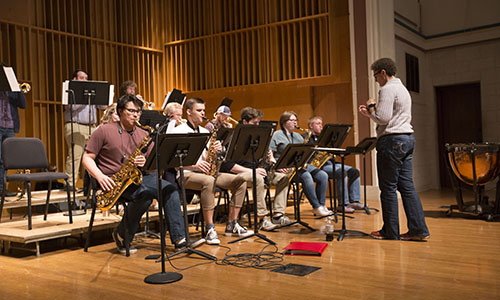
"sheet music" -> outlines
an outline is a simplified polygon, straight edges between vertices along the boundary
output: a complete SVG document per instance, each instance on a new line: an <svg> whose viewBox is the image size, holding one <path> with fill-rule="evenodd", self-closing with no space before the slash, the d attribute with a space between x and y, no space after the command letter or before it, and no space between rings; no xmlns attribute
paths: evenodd
<svg viewBox="0 0 500 300"><path fill-rule="evenodd" d="M64 105L68 105L68 92L66 92L69 88L69 80L67 80L63 82L62 87L62 104Z"/></svg>
<svg viewBox="0 0 500 300"><path fill-rule="evenodd" d="M109 97L108 106L113 104L114 94L114 85L110 85L109 88Z"/></svg>
<svg viewBox="0 0 500 300"><path fill-rule="evenodd" d="M12 67L3 67L4 69L5 74L10 86L11 91L14 92L20 92L20 88L16 76Z"/></svg>
<svg viewBox="0 0 500 300"><path fill-rule="evenodd" d="M167 105L168 100L169 96L170 98L171 92L168 92L165 98L161 108L163 110L165 110L166 105Z"/></svg>

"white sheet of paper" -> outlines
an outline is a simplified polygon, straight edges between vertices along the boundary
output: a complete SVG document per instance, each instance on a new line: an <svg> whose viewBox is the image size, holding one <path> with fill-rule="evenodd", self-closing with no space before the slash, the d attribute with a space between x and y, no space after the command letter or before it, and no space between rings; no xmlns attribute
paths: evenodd
<svg viewBox="0 0 500 300"><path fill-rule="evenodd" d="M63 82L62 87L62 104L64 105L68 105L68 92L66 92L69 88L69 80L67 80Z"/></svg>
<svg viewBox="0 0 500 300"><path fill-rule="evenodd" d="M9 83L11 91L14 92L20 92L20 88L16 76L12 67L4 67L3 66L6 77Z"/></svg>

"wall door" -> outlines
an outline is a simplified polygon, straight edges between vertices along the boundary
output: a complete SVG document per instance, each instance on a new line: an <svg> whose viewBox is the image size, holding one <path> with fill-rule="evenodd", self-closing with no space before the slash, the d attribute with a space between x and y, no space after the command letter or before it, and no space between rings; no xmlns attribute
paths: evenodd
<svg viewBox="0 0 500 300"><path fill-rule="evenodd" d="M448 144L461 143L478 143L482 142L482 129L481 106L480 83L473 83L467 84L439 87L435 87L437 102L438 126L439 167L440 165L440 179L441 187L447 187L451 188L451 184L446 164L445 150L444 146L447 142Z"/></svg>

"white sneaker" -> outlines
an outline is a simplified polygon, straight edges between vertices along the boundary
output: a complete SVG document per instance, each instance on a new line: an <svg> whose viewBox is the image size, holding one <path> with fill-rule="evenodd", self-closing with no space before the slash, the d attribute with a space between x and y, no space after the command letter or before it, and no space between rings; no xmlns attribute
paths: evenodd
<svg viewBox="0 0 500 300"><path fill-rule="evenodd" d="M269 219L270 218L266 216L262 219L259 230L269 231L273 231L271 230L277 229L275 228L279 226L275 224Z"/></svg>
<svg viewBox="0 0 500 300"><path fill-rule="evenodd" d="M218 236L216 231L214 227L213 227L209 229L206 235L206 237L205 239L207 244L212 245L219 245L220 243L220 239L219 241Z"/></svg>
<svg viewBox="0 0 500 300"><path fill-rule="evenodd" d="M233 224L232 222L228 222L226 227L225 234L227 236L232 236L245 237L250 235L254 233L252 230L248 230L244 227L243 227L236 222Z"/></svg>
<svg viewBox="0 0 500 300"><path fill-rule="evenodd" d="M273 224L279 225L280 226L284 226L289 224L293 222L289 219L289 217L285 215L280 215L282 216L278 219L272 219Z"/></svg>
<svg viewBox="0 0 500 300"><path fill-rule="evenodd" d="M313 210L313 214L316 216L327 216L331 215L331 211L322 206L319 207L314 209Z"/></svg>
<svg viewBox="0 0 500 300"><path fill-rule="evenodd" d="M327 212L328 212L329 215L332 215L333 213L334 212L329 209L325 207L327 206L323 206L323 210Z"/></svg>

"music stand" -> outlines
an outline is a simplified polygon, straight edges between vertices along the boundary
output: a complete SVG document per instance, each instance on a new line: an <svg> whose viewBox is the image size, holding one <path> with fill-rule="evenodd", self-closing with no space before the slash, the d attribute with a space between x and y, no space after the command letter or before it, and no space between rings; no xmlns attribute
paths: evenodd
<svg viewBox="0 0 500 300"><path fill-rule="evenodd" d="M365 138L354 147L347 147L346 150L350 153L355 154L359 154L363 155L363 168L364 190L364 209L367 215L371 215L370 209L374 210L378 213L380 211L376 208L370 208L367 206L366 183L366 154L375 148L376 144L377 138L373 137Z"/></svg>
<svg viewBox="0 0 500 300"><path fill-rule="evenodd" d="M98 81L84 81L72 80L63 83L63 104L69 104L70 114L71 149L72 165L72 171L73 203L76 203L76 199L74 155L74 151L73 104L89 105L110 105L112 102L112 86L108 82ZM77 211L73 211L73 215L82 215L86 213L86 204L85 206L85 210L82 211L81 202L79 203L80 209ZM89 106L89 123L91 120L91 115L92 111ZM91 134L91 124L88 124L89 128L89 137ZM71 94L73 97L65 97L66 93Z"/></svg>
<svg viewBox="0 0 500 300"><path fill-rule="evenodd" d="M169 256L169 258L183 253L191 254L195 254L211 260L218 260L214 256L193 248L189 233L187 209L187 205L184 182L184 165L194 165L197 161L202 153L208 141L210 134L206 133L190 133L188 134L161 134L157 135L158 142L155 144L156 151L152 151L147 160L145 166L147 168L152 168L153 165L158 165L158 170L164 170L168 168L179 168L181 194L183 210L185 230L185 235L187 246L184 248ZM163 243L162 254L162 264L164 264L164 245ZM158 174L158 180L160 183L159 171ZM159 202L162 208L163 201ZM161 233L165 232L162 229Z"/></svg>
<svg viewBox="0 0 500 300"><path fill-rule="evenodd" d="M341 157L341 175L343 179L345 175L344 171L345 161L345 156L349 155L350 154L346 149L336 148L323 148L319 147L315 149L318 151L323 151L328 152ZM368 235L367 234L359 231L354 231L348 230L346 229L345 220L345 205L342 205L342 229L340 230L336 230L334 231L339 233L338 242L342 241L345 235L349 233L356 233L364 235ZM342 194L341 196L343 200L346 191L345 190L345 186L346 185L342 184Z"/></svg>
<svg viewBox="0 0 500 300"><path fill-rule="evenodd" d="M226 158L228 161L247 160L252 160L252 187L254 222L254 233L250 235L228 242L233 243L255 236L264 240L270 244L275 245L276 243L258 232L257 211L257 193L256 186L257 176L256 171L258 159L262 158L267 152L271 138L272 127L264 125L238 124L234 131L233 137Z"/></svg>
<svg viewBox="0 0 500 300"><path fill-rule="evenodd" d="M282 169L291 169L293 168L297 169L296 175L299 174L299 168L302 168L310 158L314 152L314 148L310 145L298 144L288 144L283 151L280 156L274 167L275 170ZM309 224L301 220L300 211L300 200L299 202L300 193L298 189L294 189L294 207L296 214L296 220L288 224L279 227L281 228L294 225L299 224L311 230L311 231L315 231L315 229L309 226Z"/></svg>
<svg viewBox="0 0 500 300"><path fill-rule="evenodd" d="M352 125L346 124L326 124L323 128L318 139L317 147L340 148L343 143L347 137ZM335 166L335 161L333 161L332 179L333 191L333 199L334 197L336 202L332 203L332 192L330 189L330 209L334 211L335 222L337 222L337 194L336 189Z"/></svg>
<svg viewBox="0 0 500 300"><path fill-rule="evenodd" d="M139 123L144 126L149 126L155 129L157 124L164 124L168 120L166 116L157 111L153 110L143 110L140 118ZM144 230L135 234L137 236L139 235L152 236L159 239L161 238L159 234L150 230L149 223L149 207L146 213L146 218L145 223Z"/></svg>
<svg viewBox="0 0 500 300"><path fill-rule="evenodd" d="M19 83L17 79L14 71L12 67L3 66L3 62L2 64L2 68L0 68L0 91L16 92L20 92L20 90Z"/></svg>
<svg viewBox="0 0 500 300"><path fill-rule="evenodd" d="M229 144L230 144L233 133L234 132L234 128L230 128L222 127L218 129L216 139L220 141L222 146L223 146L223 149L228 149Z"/></svg>

